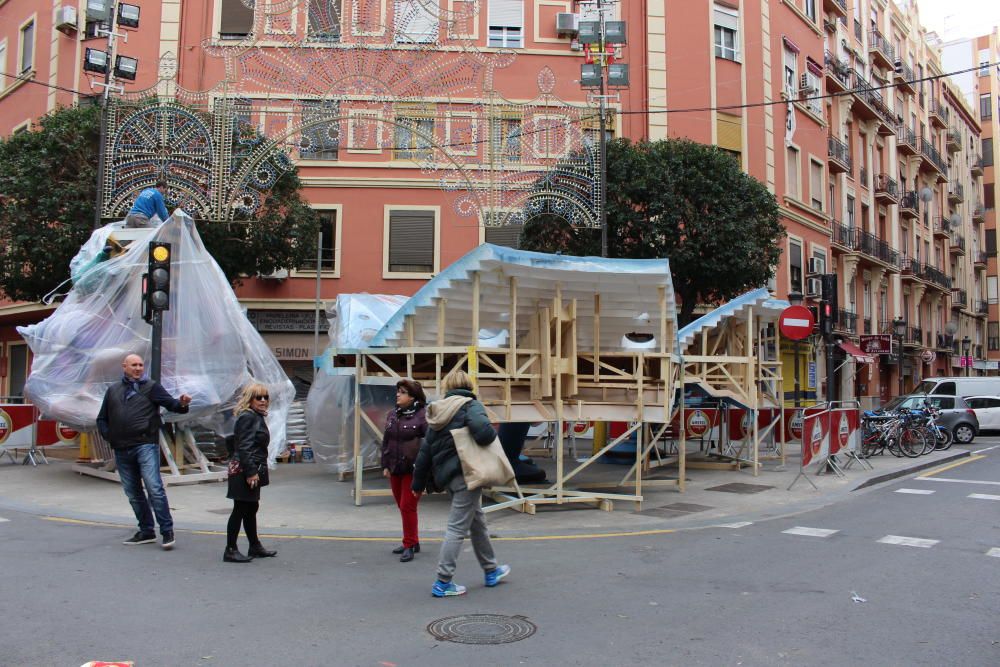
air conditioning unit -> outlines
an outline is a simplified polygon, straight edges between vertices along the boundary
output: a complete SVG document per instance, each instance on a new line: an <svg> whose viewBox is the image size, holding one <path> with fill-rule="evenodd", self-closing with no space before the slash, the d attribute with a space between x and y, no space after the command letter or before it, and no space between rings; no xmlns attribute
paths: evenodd
<svg viewBox="0 0 1000 667"><path fill-rule="evenodd" d="M258 274L258 278L262 280L272 280L281 281L287 279L289 276L289 271L286 269L277 269L269 274Z"/></svg>
<svg viewBox="0 0 1000 667"><path fill-rule="evenodd" d="M817 277L812 277L806 279L806 292L805 296L808 298L819 298L822 293L822 280Z"/></svg>
<svg viewBox="0 0 1000 667"><path fill-rule="evenodd" d="M59 7L56 13L56 30L62 32L67 35L71 35L78 30L77 19L77 7L69 5L64 5Z"/></svg>
<svg viewBox="0 0 1000 667"><path fill-rule="evenodd" d="M799 94L810 95L817 93L818 91L814 83L809 78L807 74L801 74L800 79Z"/></svg>
<svg viewBox="0 0 1000 667"><path fill-rule="evenodd" d="M821 258L817 258L809 258L807 264L807 274L812 275L825 274L825 260Z"/></svg>
<svg viewBox="0 0 1000 667"><path fill-rule="evenodd" d="M579 14L562 12L556 14L556 31L558 35L564 35L573 36L577 34L579 30L579 24L580 18Z"/></svg>

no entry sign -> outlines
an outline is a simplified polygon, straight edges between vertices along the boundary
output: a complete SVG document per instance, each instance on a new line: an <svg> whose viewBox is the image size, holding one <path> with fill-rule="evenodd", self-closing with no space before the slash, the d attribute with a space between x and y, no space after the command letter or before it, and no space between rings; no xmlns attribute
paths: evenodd
<svg viewBox="0 0 1000 667"><path fill-rule="evenodd" d="M801 340L807 338L812 332L815 322L812 312L807 307L795 305L796 306L790 306L783 311L779 319L779 329L784 336L792 340Z"/></svg>

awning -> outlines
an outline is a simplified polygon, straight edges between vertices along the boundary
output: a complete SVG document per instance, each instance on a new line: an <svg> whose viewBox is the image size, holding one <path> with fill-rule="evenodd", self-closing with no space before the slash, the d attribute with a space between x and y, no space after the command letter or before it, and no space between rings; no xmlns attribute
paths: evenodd
<svg viewBox="0 0 1000 667"><path fill-rule="evenodd" d="M855 358L858 363L872 363L875 361L875 357L862 351L862 350L853 343L845 341L838 344L838 346L845 352Z"/></svg>

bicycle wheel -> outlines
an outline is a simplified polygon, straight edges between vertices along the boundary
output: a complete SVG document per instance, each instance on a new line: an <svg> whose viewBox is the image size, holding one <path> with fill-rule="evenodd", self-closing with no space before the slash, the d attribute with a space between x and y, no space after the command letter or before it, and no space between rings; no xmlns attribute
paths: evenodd
<svg viewBox="0 0 1000 667"><path fill-rule="evenodd" d="M903 456L911 458L915 458L923 453L926 443L926 435L924 431L917 427L908 426L903 428L900 433L899 442L899 448Z"/></svg>
<svg viewBox="0 0 1000 667"><path fill-rule="evenodd" d="M935 450L948 450L952 445L954 440L953 435L947 428L938 425L934 427L935 435Z"/></svg>
<svg viewBox="0 0 1000 667"><path fill-rule="evenodd" d="M925 443L924 450L920 453L923 455L931 453L935 450L937 443L936 431L934 427L925 424L920 427L925 435Z"/></svg>

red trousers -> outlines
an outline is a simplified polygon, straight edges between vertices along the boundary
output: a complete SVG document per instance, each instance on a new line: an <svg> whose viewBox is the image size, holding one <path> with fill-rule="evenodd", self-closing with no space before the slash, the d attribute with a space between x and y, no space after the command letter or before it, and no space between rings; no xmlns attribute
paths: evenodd
<svg viewBox="0 0 1000 667"><path fill-rule="evenodd" d="M404 547L412 547L419 544L418 531L418 519L417 508L419 499L414 496L411 489L412 479L412 474L400 475L390 474L390 481L393 494L402 518L403 534L402 543Z"/></svg>

